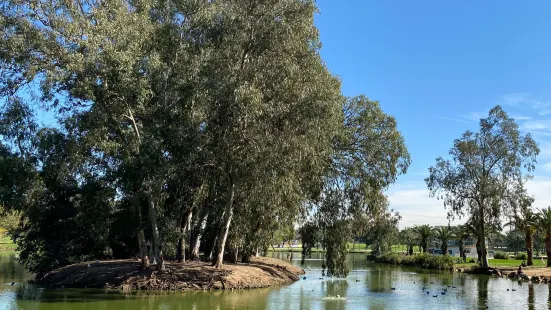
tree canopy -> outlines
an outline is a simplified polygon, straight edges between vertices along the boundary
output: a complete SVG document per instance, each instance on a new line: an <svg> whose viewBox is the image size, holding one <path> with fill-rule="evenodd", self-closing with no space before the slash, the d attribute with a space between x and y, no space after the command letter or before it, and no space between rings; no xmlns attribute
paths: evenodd
<svg viewBox="0 0 551 310"><path fill-rule="evenodd" d="M460 216L471 215L479 231L477 238L481 240L481 249L485 248L485 225L490 224L500 225L500 217L505 209L512 210L523 204L527 197L523 184L535 168L536 158L539 152L536 143L529 134L524 135L520 133L517 125L499 105L489 111L488 117L480 120L478 132L466 131L460 138L455 140L447 158L440 157L436 159L436 164L428 169L430 174L425 180L432 196L442 200L449 211L450 216L456 215ZM488 266L485 249L482 255L482 264L484 268Z"/></svg>
<svg viewBox="0 0 551 310"><path fill-rule="evenodd" d="M1 146L0 151L0 203L6 211L21 212L18 243L21 261L32 271L41 274L57 266L88 259L110 257L118 258L139 257L145 269L152 263L162 272L166 255L182 260L198 257L200 252L218 268L225 258L241 256L243 261L266 250L276 232L302 225L302 236L311 236L327 249L326 262L331 274L346 275L344 243L351 237L351 222L357 215L370 219L367 230L383 223L395 224L398 217L389 211L384 190L408 169L410 158L394 118L384 113L378 103L363 96L348 98L341 94L339 79L331 74L319 54L320 43L318 30L314 27L315 1L292 0L274 2L230 0L214 1L108 0L31 1L11 0L0 3L0 99L3 105L0 121ZM39 126L35 111L44 109L54 114L58 125Z"/></svg>

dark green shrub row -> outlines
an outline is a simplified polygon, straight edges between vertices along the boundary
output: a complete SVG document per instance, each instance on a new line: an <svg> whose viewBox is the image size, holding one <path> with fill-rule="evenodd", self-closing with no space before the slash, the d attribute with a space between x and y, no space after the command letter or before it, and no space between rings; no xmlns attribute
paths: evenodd
<svg viewBox="0 0 551 310"><path fill-rule="evenodd" d="M527 260L527 254L525 253L520 253L515 256L515 260Z"/></svg>
<svg viewBox="0 0 551 310"><path fill-rule="evenodd" d="M398 265L419 267L429 269L438 269L443 270L452 269L454 264L454 258L450 256L426 254L427 253L418 254L410 256L397 253L386 253L375 258L375 262L384 263Z"/></svg>
<svg viewBox="0 0 551 310"><path fill-rule="evenodd" d="M502 259L509 260L510 258L508 254L502 251L496 251L494 254L494 259Z"/></svg>

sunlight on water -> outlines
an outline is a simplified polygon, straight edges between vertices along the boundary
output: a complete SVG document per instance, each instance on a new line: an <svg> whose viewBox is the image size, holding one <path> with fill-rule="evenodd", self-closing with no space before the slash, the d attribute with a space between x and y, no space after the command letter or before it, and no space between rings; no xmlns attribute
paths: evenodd
<svg viewBox="0 0 551 310"><path fill-rule="evenodd" d="M549 286L542 284L530 284L510 280L407 268L370 264L363 254L350 254L348 260L351 272L348 278L344 279L322 277L322 263L320 253L314 253L312 259L305 262L306 275L294 284L287 286L265 289L225 292L221 291L156 294L125 294L100 290L48 289L37 287L26 282L31 276L17 264L14 255L0 255L0 309L73 309L77 310L96 309L102 310L137 309L157 309L161 310L200 309L325 309L484 309L549 309ZM293 264L300 265L300 253L293 253ZM271 253L275 257L286 259L288 253Z"/></svg>

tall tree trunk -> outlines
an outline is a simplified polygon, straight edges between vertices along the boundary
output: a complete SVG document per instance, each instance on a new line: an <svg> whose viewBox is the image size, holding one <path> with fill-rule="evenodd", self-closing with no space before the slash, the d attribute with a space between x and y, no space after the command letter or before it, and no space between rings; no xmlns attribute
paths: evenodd
<svg viewBox="0 0 551 310"><path fill-rule="evenodd" d="M139 224L138 222L137 236L139 248L139 252L141 264L141 269L146 269L150 267L150 262L149 257L147 253L147 243L145 239L145 235L144 230L142 226L143 220L142 215L142 211L141 206L138 199L134 196L132 196L131 201L133 205L136 209L138 216Z"/></svg>
<svg viewBox="0 0 551 310"><path fill-rule="evenodd" d="M447 252L448 247L447 242L442 242L441 246L442 254L445 256L449 255L448 254L448 250Z"/></svg>
<svg viewBox="0 0 551 310"><path fill-rule="evenodd" d="M149 203L150 221L151 225L153 242L152 243L153 254L157 263L157 271L164 271L165 269L163 255L161 247L158 227L157 220L157 212L156 208L155 203L150 196Z"/></svg>
<svg viewBox="0 0 551 310"><path fill-rule="evenodd" d="M352 250L355 250L356 237L353 238L353 243Z"/></svg>
<svg viewBox="0 0 551 310"><path fill-rule="evenodd" d="M180 236L178 240L177 257L177 262L181 263L185 261L185 242L186 238L189 234L191 223L192 215L193 213L191 209L189 211L185 213L182 219L180 227Z"/></svg>
<svg viewBox="0 0 551 310"><path fill-rule="evenodd" d="M481 262L482 257L481 246L481 240L479 236L477 236L476 248L477 254L477 261Z"/></svg>
<svg viewBox="0 0 551 310"><path fill-rule="evenodd" d="M546 235L545 239L545 243L547 258L547 263L546 265L547 267L551 267L551 235Z"/></svg>
<svg viewBox="0 0 551 310"><path fill-rule="evenodd" d="M525 239L527 252L527 266L532 266L533 264L533 241L532 234L529 232L528 231L525 235Z"/></svg>
<svg viewBox="0 0 551 310"><path fill-rule="evenodd" d="M413 250L413 245L409 245L409 247L408 252L410 256L413 255L414 249Z"/></svg>
<svg viewBox="0 0 551 310"><path fill-rule="evenodd" d="M150 264L149 257L147 254L147 246L145 238L145 234L143 229L141 226L138 228L137 235L138 241L140 254L141 266L142 269L146 269L150 267Z"/></svg>
<svg viewBox="0 0 551 310"><path fill-rule="evenodd" d="M206 225L208 217L209 211L205 212L201 220L199 228L194 240L192 244L192 249L190 255L190 259L194 260L198 258L199 257L199 253L202 235L203 235Z"/></svg>
<svg viewBox="0 0 551 310"><path fill-rule="evenodd" d="M487 256L486 245L485 234L485 230L483 218L483 211L481 211L480 228L480 234L481 260L481 264L482 268L488 268L489 266Z"/></svg>
<svg viewBox="0 0 551 310"><path fill-rule="evenodd" d="M464 251L464 242L463 238L460 238L459 241L459 247L460 257L464 262L466 259Z"/></svg>
<svg viewBox="0 0 551 310"><path fill-rule="evenodd" d="M231 223L233 212L234 185L235 184L231 183L228 188L228 194L226 206L224 212L223 225L219 233L217 243L218 243L216 257L215 261L213 261L213 266L216 268L221 268L223 265L223 259L226 241Z"/></svg>

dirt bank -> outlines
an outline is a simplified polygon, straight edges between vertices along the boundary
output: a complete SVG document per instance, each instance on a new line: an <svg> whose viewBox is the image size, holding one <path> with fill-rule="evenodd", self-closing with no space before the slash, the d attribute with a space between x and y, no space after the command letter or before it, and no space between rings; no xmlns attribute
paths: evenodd
<svg viewBox="0 0 551 310"><path fill-rule="evenodd" d="M299 279L298 275L304 274L303 270L284 261L272 258L261 257L253 258L250 264L225 264L222 269L214 269L208 262L192 261L183 263L167 262L165 272L160 274L152 270L141 270L139 261L133 260L119 260L95 262L86 262L63 267L49 273L39 282L56 287L77 288L103 288L129 290L197 290L220 289L238 289L259 288L290 283Z"/></svg>
<svg viewBox="0 0 551 310"><path fill-rule="evenodd" d="M542 276L551 277L551 267L522 267L522 272L529 276L533 276L535 275ZM506 273L507 274L511 272L517 272L518 268L518 267L514 268L499 268L502 273Z"/></svg>

